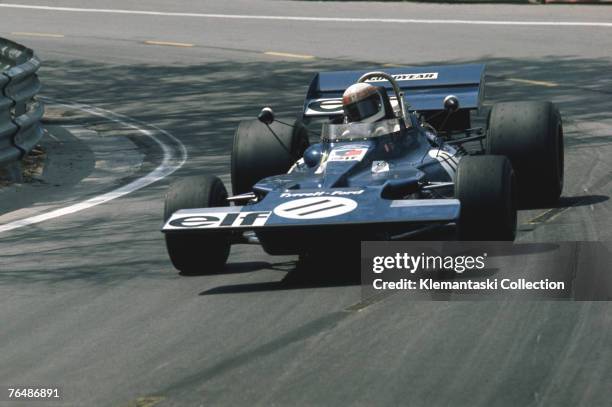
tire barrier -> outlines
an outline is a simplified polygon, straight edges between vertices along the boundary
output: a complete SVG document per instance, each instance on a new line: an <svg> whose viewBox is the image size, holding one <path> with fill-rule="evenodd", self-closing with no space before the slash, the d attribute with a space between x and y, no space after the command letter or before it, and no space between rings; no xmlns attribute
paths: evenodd
<svg viewBox="0 0 612 407"><path fill-rule="evenodd" d="M40 62L32 50L9 40L0 37L0 167L20 160L38 143L43 133L41 125L41 120L44 113L44 104L35 98L41 87L38 77L36 73L40 66Z"/></svg>

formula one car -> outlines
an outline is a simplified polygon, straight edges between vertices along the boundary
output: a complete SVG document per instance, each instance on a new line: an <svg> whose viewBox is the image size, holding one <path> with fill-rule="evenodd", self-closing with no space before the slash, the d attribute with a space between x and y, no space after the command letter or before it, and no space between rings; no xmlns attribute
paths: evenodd
<svg viewBox="0 0 612 407"><path fill-rule="evenodd" d="M163 230L169 255L175 267L184 273L212 273L225 265L232 243L259 243L267 253L308 255L350 241L412 238L436 228L452 228L460 240L514 240L517 222L517 208L554 203L560 196L563 184L563 133L560 113L551 102L507 102L495 104L490 110L486 129L471 127L471 112L480 108L484 91L484 65L456 65L418 68L397 68L382 72L343 71L317 74L310 84L300 119L292 123L276 119L271 107L263 108L257 120L242 121L235 134L231 163L232 196L218 177L207 175L180 179L171 186L166 197ZM310 145L307 129L319 123L321 127L320 140Z"/></svg>

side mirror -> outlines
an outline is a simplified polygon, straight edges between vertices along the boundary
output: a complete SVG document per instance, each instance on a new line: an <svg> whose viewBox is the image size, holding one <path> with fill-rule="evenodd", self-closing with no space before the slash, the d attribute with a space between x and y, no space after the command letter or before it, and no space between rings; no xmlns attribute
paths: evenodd
<svg viewBox="0 0 612 407"><path fill-rule="evenodd" d="M323 154L322 149L320 144L313 144L306 149L303 154L303 158L306 165L310 168L314 167L320 164Z"/></svg>
<svg viewBox="0 0 612 407"><path fill-rule="evenodd" d="M452 95L448 95L443 101L444 109L450 113L454 113L455 112L459 109L459 102L456 96Z"/></svg>
<svg viewBox="0 0 612 407"><path fill-rule="evenodd" d="M264 107L259 114L257 118L261 122L267 125L269 125L274 121L275 117L274 112L271 107Z"/></svg>

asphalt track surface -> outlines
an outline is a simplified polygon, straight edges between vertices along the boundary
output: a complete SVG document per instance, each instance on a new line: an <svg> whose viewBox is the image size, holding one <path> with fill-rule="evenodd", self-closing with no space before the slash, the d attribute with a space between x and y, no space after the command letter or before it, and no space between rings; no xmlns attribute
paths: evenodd
<svg viewBox="0 0 612 407"><path fill-rule="evenodd" d="M63 385L65 406L285 405L538 406L609 406L612 387L612 308L608 302L450 302L408 301L400 294L362 303L357 271L342 267L342 260L304 270L292 257L270 257L254 246L235 246L224 274L185 278L172 270L159 230L165 189L173 178L194 174L217 174L229 182L229 155L234 130L241 119L253 117L262 105L270 104L281 114L296 114L311 77L316 71L400 65L477 62L488 63L487 104L505 100L553 100L563 113L566 137L565 191L558 207L520 212L520 242L601 241L612 240L612 90L612 28L599 25L572 26L459 23L376 23L243 19L177 16L168 13L453 20L472 21L573 22L612 23L611 8L590 6L453 5L255 1L216 2L212 1L103 1L91 2L39 0L36 5L160 11L158 15L2 8L0 34L33 47L44 62L40 75L47 97L109 110L162 138L161 128L185 145L189 159L178 171L158 182L91 208L0 233L0 385ZM84 158L73 180L56 192L44 187L26 199L28 216L77 203L114 190L147 174L162 164L165 152L137 131L81 111L77 125L101 125L101 136L127 135L138 148L142 164L132 172L104 183L89 183L100 159L85 140L72 140ZM0 226L24 217L12 209L0 214ZM173 152L171 164L180 162L180 144L162 139ZM175 44L152 45L146 41Z"/></svg>

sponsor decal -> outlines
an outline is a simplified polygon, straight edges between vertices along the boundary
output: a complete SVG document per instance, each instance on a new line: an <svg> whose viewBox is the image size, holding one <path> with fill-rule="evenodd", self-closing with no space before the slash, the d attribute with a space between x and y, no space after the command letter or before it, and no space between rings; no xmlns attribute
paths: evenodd
<svg viewBox="0 0 612 407"><path fill-rule="evenodd" d="M356 201L346 198L333 196L327 197L312 197L294 200L281 204L274 209L274 214L283 218L296 219L317 219L333 217L348 213L354 210L358 205Z"/></svg>
<svg viewBox="0 0 612 407"><path fill-rule="evenodd" d="M280 198L294 198L309 197L332 196L343 196L360 195L365 191L362 189L360 190L342 190L326 191L304 192L285 192L280 194Z"/></svg>
<svg viewBox="0 0 612 407"><path fill-rule="evenodd" d="M258 212L207 213L188 215L179 215L171 219L168 225L174 228L218 228L241 227L257 227L265 225L271 214L270 210Z"/></svg>
<svg viewBox="0 0 612 407"><path fill-rule="evenodd" d="M324 113L334 113L342 109L342 101L338 97L333 99L320 99L312 101L308 104L308 108L317 112Z"/></svg>
<svg viewBox="0 0 612 407"><path fill-rule="evenodd" d="M369 148L355 147L345 147L341 148L332 150L329 157L328 162L337 161L361 161L367 152Z"/></svg>
<svg viewBox="0 0 612 407"><path fill-rule="evenodd" d="M380 173L389 172L390 168L389 163L385 161L374 161L372 162L371 171L373 173Z"/></svg>
<svg viewBox="0 0 612 407"><path fill-rule="evenodd" d="M427 73L417 73L395 74L391 75L395 80L400 81L423 80L434 80L438 78L438 72L431 72ZM387 80L382 77L374 77L367 80L366 82L383 82Z"/></svg>

